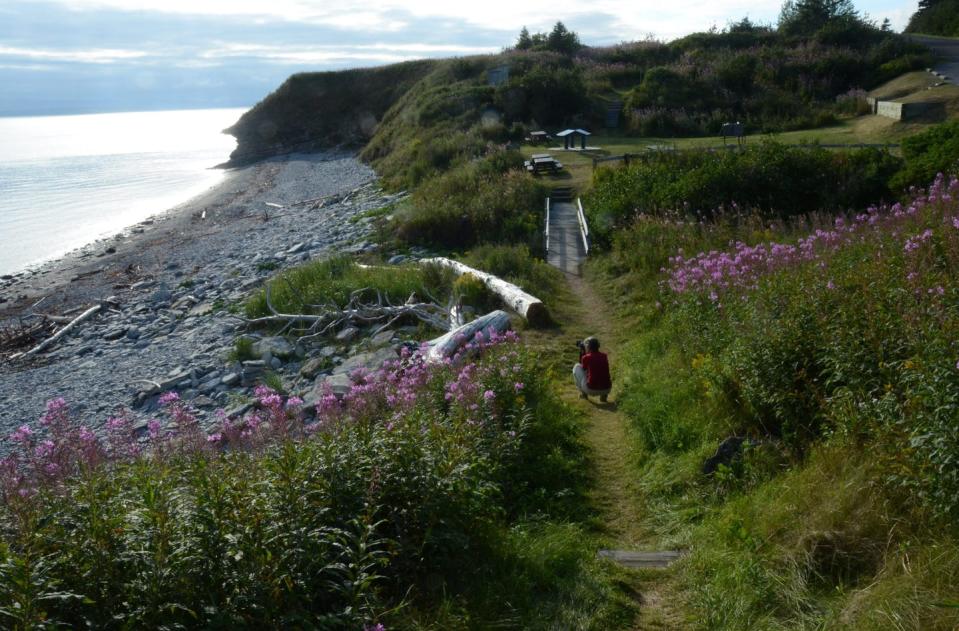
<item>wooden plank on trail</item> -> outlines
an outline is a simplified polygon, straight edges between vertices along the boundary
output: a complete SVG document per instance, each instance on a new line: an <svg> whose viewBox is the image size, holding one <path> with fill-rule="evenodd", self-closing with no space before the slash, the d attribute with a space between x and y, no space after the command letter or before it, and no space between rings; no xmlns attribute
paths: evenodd
<svg viewBox="0 0 959 631"><path fill-rule="evenodd" d="M665 568L681 557L680 551L638 551L616 550L600 550L597 555L602 558L608 558L626 567L633 568Z"/></svg>

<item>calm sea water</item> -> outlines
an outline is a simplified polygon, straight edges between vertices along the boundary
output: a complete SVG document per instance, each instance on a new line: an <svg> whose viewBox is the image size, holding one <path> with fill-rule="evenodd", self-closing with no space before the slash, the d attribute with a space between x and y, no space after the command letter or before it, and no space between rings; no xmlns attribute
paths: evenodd
<svg viewBox="0 0 959 631"><path fill-rule="evenodd" d="M69 116L0 118L0 273L9 273L65 253L185 201L211 187L223 177L223 171L211 168L225 161L235 146L235 139L220 132L241 116L243 109L121 113Z"/></svg>

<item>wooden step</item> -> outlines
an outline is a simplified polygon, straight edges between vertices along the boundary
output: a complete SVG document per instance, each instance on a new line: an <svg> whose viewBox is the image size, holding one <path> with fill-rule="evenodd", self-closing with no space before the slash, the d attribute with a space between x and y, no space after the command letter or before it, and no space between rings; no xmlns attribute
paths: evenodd
<svg viewBox="0 0 959 631"><path fill-rule="evenodd" d="M628 568L665 568L681 557L681 552L677 551L643 551L609 550L599 550L597 556L601 558L608 558Z"/></svg>

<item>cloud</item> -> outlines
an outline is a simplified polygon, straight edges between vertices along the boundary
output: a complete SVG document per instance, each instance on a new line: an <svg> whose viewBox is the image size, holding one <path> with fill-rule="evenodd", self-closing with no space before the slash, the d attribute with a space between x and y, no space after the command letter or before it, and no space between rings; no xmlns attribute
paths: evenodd
<svg viewBox="0 0 959 631"><path fill-rule="evenodd" d="M0 45L0 57L14 57L23 59L62 62L77 62L84 63L105 64L142 58L149 55L143 51L118 49L59 50L13 47Z"/></svg>
<svg viewBox="0 0 959 631"><path fill-rule="evenodd" d="M262 23L273 21L299 22L357 32L401 32L417 21L449 20L476 28L505 33L516 33L524 24L532 30L547 30L557 20L562 20L575 29L577 21L592 22L591 16L605 15L603 23L589 29L587 41L597 40L600 44L636 38L651 32L666 38L675 37L749 15L760 22L776 19L782 0L759 0L749 3L739 0L714 0L707 4L699 0L676 0L665 4L657 0L592 0L588 4L578 0L486 0L482 2L451 2L447 0L365 0L360 11L353 0L272 0L268 3L255 0L58 0L65 6L78 12L101 9L254 19Z"/></svg>
<svg viewBox="0 0 959 631"><path fill-rule="evenodd" d="M350 45L323 45L308 47L285 46L233 43L226 43L200 53L200 58L204 60L216 60L238 58L251 58L279 63L302 64L347 63L353 61L364 62L389 63L417 59L431 55L467 55L497 52L497 47L455 45L451 44L432 45L428 44L393 44L385 43Z"/></svg>

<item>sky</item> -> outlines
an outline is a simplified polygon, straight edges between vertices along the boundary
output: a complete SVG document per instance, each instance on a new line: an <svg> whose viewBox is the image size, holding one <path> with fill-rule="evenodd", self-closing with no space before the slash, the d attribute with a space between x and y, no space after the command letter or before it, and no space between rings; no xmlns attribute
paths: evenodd
<svg viewBox="0 0 959 631"><path fill-rule="evenodd" d="M754 22L774 24L783 0L528 0L487 0L468 2L441 0L0 0L0 116L252 106L294 72L328 70L377 65L425 57L444 57L496 52L513 43L523 25L533 32L547 32L558 19L578 33L584 44L605 45L651 37L668 40L748 17ZM916 0L854 0L859 11L878 21L888 17L896 30L902 29L916 7Z"/></svg>

